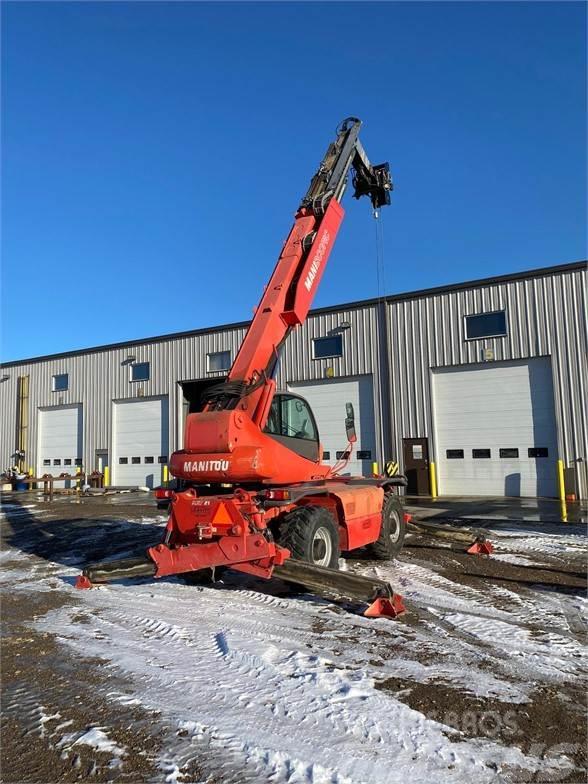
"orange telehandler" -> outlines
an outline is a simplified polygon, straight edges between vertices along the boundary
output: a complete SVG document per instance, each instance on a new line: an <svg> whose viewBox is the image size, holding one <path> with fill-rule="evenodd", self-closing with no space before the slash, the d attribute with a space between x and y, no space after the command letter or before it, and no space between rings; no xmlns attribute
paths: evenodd
<svg viewBox="0 0 588 784"><path fill-rule="evenodd" d="M372 166L359 140L360 120L350 117L341 124L296 212L294 224L283 246L275 268L226 380L206 390L203 411L187 415L183 449L170 456L170 471L182 488L170 493L169 519L162 542L148 549L145 557L88 566L77 580L80 588L119 578L143 575L158 577L176 574L215 575L223 567L265 578L275 576L320 591L332 592L372 602L365 614L395 616L404 610L401 599L385 581L337 571L339 553L367 547L374 558L392 559L402 548L408 516L404 515L398 493L405 477L342 477L346 459L333 467L321 463L322 451L316 421L306 400L290 392L277 391L274 378L281 347L291 331L305 321L344 215L341 200L351 175L355 199L368 195L375 210L390 203L391 180L388 163ZM353 406L346 404L347 460L356 439Z"/></svg>

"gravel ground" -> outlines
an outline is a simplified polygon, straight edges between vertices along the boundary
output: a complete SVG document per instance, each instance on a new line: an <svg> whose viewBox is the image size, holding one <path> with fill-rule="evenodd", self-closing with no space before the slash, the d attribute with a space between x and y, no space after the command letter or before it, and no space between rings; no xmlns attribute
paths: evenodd
<svg viewBox="0 0 588 784"><path fill-rule="evenodd" d="M286 587L235 576L227 579L224 588L188 589L178 581L139 584L143 592L135 595L133 586L88 592L72 591L74 571L89 562L137 554L160 538L165 517L146 495L130 495L88 498L60 497L48 504L30 496L7 496L3 501L2 538L2 782L114 781L119 782L364 781L341 768L332 773L300 771L291 761L283 770L256 753L215 765L219 747L200 734L196 744L193 728L173 709L174 691L157 695L159 680L150 680L153 700L139 693L136 674L99 648L101 639L115 646L137 621L125 619L127 597L149 609L148 618L160 625L166 620L163 599L173 604L197 598L195 606L226 607L229 601L252 605L251 626L255 637L255 613L279 612L300 627L290 644L327 662L325 671L361 672L374 682L371 702L386 699L417 712L426 726L440 727L457 750L468 742L498 744L506 751L503 765L489 757L484 766L493 782L560 781L576 784L586 782L586 671L581 659L587 641L584 608L586 543L583 526L559 527L539 523L503 526L492 559L464 555L463 548L420 536L410 538L397 564L379 564L360 557L346 560L346 569L387 578L405 597L408 613L396 622L366 622L346 603L290 595ZM153 625L137 637L136 644L150 634L148 657L173 656L168 633ZM460 753L440 772L413 780L455 782L464 757ZM534 767L505 758L507 748L550 764ZM232 641L226 616L219 644L224 657ZM403 781L412 769L407 760L388 781ZM415 771L420 770L422 748L413 755ZM177 638L193 628L176 624ZM344 727L355 737L357 728L342 718ZM259 626L260 639L270 632Z"/></svg>

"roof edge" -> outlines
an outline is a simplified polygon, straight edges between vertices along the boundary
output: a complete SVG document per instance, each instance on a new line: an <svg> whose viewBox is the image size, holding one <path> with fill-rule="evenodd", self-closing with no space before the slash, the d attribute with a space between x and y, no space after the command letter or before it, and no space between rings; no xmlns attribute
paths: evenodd
<svg viewBox="0 0 588 784"><path fill-rule="evenodd" d="M557 274L588 268L588 260L582 260L553 266L538 268L496 276L412 291L402 292L382 297L355 301L313 309L308 314L312 315L331 312L339 310L348 310L384 302L389 303L426 297L457 290L462 290L476 287ZM53 354L15 360L0 363L0 368L5 368L107 351L179 339L229 330L247 327L251 321L242 321L191 330L165 334L91 347L71 350Z"/></svg>

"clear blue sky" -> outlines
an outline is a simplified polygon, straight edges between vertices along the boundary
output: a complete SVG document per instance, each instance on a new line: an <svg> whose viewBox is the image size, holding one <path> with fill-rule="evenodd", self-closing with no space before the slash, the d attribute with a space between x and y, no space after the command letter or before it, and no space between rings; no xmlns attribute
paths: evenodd
<svg viewBox="0 0 588 784"><path fill-rule="evenodd" d="M2 5L2 157L3 161L2 359L7 360L247 319L272 269L296 207L339 121L351 113L364 121L362 141L373 162L389 161L396 185L392 206L384 211L386 290L391 293L585 259L586 163L586 5L571 2L459 3L28 3ZM376 296L375 229L368 202L348 198L344 223L314 305L322 306Z"/></svg>

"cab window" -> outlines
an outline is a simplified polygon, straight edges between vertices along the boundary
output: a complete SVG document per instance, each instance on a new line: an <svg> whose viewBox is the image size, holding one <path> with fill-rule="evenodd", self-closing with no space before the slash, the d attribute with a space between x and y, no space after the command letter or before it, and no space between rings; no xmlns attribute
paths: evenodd
<svg viewBox="0 0 588 784"><path fill-rule="evenodd" d="M317 435L313 417L306 402L298 397L286 395L276 395L273 399L265 432L270 434L307 440L317 441Z"/></svg>

